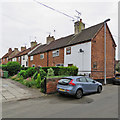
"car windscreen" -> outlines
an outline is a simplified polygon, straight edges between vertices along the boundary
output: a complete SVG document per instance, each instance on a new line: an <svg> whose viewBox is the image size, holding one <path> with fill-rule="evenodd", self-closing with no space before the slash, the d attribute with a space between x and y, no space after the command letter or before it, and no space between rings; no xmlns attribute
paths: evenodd
<svg viewBox="0 0 120 120"><path fill-rule="evenodd" d="M68 85L71 80L70 78L62 78L64 79L60 79L58 82L59 84L64 85Z"/></svg>

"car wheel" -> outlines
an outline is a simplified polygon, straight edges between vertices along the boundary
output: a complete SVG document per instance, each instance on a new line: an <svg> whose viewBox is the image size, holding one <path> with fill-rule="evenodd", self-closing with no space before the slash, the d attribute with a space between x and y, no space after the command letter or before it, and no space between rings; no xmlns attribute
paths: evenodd
<svg viewBox="0 0 120 120"><path fill-rule="evenodd" d="M101 93L102 89L101 85L100 87L99 85L97 91L99 93Z"/></svg>
<svg viewBox="0 0 120 120"><path fill-rule="evenodd" d="M83 94L82 90L78 89L76 93L75 97L78 99L82 98Z"/></svg>

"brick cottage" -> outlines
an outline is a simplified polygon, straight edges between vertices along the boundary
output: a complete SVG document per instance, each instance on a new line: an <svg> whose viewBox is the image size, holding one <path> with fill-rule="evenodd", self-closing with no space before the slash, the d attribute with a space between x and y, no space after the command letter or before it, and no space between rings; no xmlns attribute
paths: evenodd
<svg viewBox="0 0 120 120"><path fill-rule="evenodd" d="M81 21L83 20L81 18L80 21L75 22L74 27L75 31L74 34L55 40L55 38L54 37L49 35L46 40L46 44L41 45L41 44L36 48L28 53L28 66L40 66L44 67L49 66L70 66L74 65L78 67L79 69L79 74L88 74L94 79L104 79L104 22L98 24L90 27L89 28L85 28L85 24ZM114 78L115 66L115 49L116 45L111 33L107 24L106 23L107 28L106 29L106 60L107 64L106 67L107 73L106 75L107 79L112 78Z"/></svg>

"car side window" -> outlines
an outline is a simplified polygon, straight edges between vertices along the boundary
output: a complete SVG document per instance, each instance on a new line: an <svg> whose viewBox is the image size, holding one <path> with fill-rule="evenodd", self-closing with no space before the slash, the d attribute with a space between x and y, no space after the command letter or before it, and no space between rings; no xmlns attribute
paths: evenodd
<svg viewBox="0 0 120 120"><path fill-rule="evenodd" d="M80 80L80 82L87 82L85 78L86 77L81 77Z"/></svg>
<svg viewBox="0 0 120 120"><path fill-rule="evenodd" d="M86 77L87 81L89 82L93 82L93 79L89 78Z"/></svg>
<svg viewBox="0 0 120 120"><path fill-rule="evenodd" d="M78 78L77 77L76 82L80 82L80 78Z"/></svg>

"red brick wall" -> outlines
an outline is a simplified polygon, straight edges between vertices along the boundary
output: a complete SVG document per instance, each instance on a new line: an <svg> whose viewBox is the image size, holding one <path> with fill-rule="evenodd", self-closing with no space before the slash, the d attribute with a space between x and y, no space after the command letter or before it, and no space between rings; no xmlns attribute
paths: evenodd
<svg viewBox="0 0 120 120"><path fill-rule="evenodd" d="M47 79L46 82L46 92L47 94L56 92L58 80L62 79L60 78L50 78L52 79Z"/></svg>
<svg viewBox="0 0 120 120"><path fill-rule="evenodd" d="M33 63L36 67L38 66L47 67L47 53L44 53L44 59L40 59L40 54L35 55L34 54L33 59L34 60L30 61L30 55L28 58L28 66L31 67L32 67Z"/></svg>
<svg viewBox="0 0 120 120"><path fill-rule="evenodd" d="M102 27L98 34L95 37L92 41L91 52L91 70L94 71L103 71L101 72L92 72L91 75L93 79L104 79L104 27ZM115 58L114 60L115 56L115 46L112 39L110 34L108 30L108 29L107 27L106 34L106 70L107 72L106 77L109 78L113 78L114 76L114 70ZM97 62L97 69L93 69L93 63L96 62Z"/></svg>
<svg viewBox="0 0 120 120"><path fill-rule="evenodd" d="M48 53L46 51L44 54L44 59L40 59L40 54L35 55L34 54L33 59L34 60L30 61L30 55L28 58L28 66L30 67L34 64L36 66L48 67L47 66L47 54L48 54L48 66L55 66L57 64L61 64L59 63L63 64L64 62L64 48L60 48L62 49L59 49L59 56L55 57L54 58L52 52L54 51L49 51Z"/></svg>
<svg viewBox="0 0 120 120"><path fill-rule="evenodd" d="M17 63L18 61L21 65L21 58L20 56L20 60L19 62L19 57L17 57Z"/></svg>
<svg viewBox="0 0 120 120"><path fill-rule="evenodd" d="M53 57L53 53L51 53L55 50L51 51L48 52L49 56L48 61L49 61L48 66L55 66L57 64L64 64L64 48L60 48L62 49L59 49L59 56L55 57Z"/></svg>

